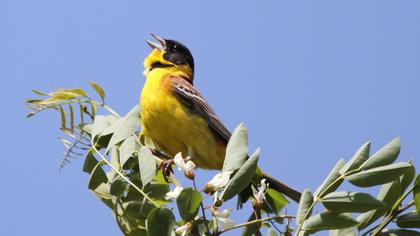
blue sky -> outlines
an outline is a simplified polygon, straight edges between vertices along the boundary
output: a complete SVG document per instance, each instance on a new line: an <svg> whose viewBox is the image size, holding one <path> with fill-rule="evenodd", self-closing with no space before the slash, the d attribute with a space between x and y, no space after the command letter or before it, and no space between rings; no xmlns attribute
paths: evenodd
<svg viewBox="0 0 420 236"><path fill-rule="evenodd" d="M358 146L371 139L373 152L396 136L401 136L402 148L400 160L413 159L418 168L420 132L420 44L420 1L206 1L124 1L94 0L87 1L19 0L2 0L0 4L0 52L3 111L0 118L3 125L1 178L3 182L0 198L3 204L0 220L0 235L119 235L119 231L109 210L87 190L88 177L81 172L82 160L76 160L62 171L57 170L63 149L58 139L58 117L52 112L30 119L25 119L26 109L22 101L30 95L33 88L48 91L56 87L88 87L87 81L96 81L107 90L109 104L121 113L125 113L138 102L139 93L144 80L142 76L142 59L151 51L144 41L151 32L183 42L190 48L195 58L196 68L195 84L231 130L243 120L248 128L251 148L262 147L261 167L297 189L309 188L314 190L339 158L349 159Z"/></svg>

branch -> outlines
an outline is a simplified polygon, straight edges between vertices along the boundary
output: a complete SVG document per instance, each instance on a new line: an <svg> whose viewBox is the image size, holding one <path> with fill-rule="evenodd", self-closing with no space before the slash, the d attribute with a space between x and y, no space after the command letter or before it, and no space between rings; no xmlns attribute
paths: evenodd
<svg viewBox="0 0 420 236"><path fill-rule="evenodd" d="M245 223L239 224L236 225L232 227L221 231L216 234L219 235L226 232L237 228L244 227L250 225L260 223L264 223L262 222L268 221L280 219L284 219L286 218L288 219L295 218L295 216L283 215L280 216L276 216L268 217L260 219L253 220Z"/></svg>

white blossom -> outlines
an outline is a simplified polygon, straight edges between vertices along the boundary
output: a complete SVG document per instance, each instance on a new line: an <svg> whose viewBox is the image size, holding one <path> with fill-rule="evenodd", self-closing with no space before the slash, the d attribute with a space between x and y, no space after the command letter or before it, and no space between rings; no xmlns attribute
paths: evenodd
<svg viewBox="0 0 420 236"><path fill-rule="evenodd" d="M254 197L256 202L261 203L263 203L265 200L265 195L268 189L269 185L269 184L264 182L266 182L266 179L262 179L261 182L261 186L258 192L253 188L252 187Z"/></svg>
<svg viewBox="0 0 420 236"><path fill-rule="evenodd" d="M166 192L165 198L166 200L175 199L177 198L183 189L183 187L178 185L179 186L177 186L172 190L167 193Z"/></svg>
<svg viewBox="0 0 420 236"><path fill-rule="evenodd" d="M181 153L177 153L174 158L174 162L177 166L179 171L181 171L189 178L194 178L194 176L195 176L193 171L196 166L194 162L190 160L189 159L186 163L184 160Z"/></svg>
<svg viewBox="0 0 420 236"><path fill-rule="evenodd" d="M228 218L230 215L232 211L232 209L227 209L220 211L216 208L214 208L213 207L212 214L216 220L217 225L223 230L230 228L231 228L237 224L232 220Z"/></svg>
<svg viewBox="0 0 420 236"><path fill-rule="evenodd" d="M175 230L175 233L178 235L184 236L190 233L193 227L192 223L191 222L187 222L187 223L179 227Z"/></svg>
<svg viewBox="0 0 420 236"><path fill-rule="evenodd" d="M217 210L212 212L213 216L218 217L224 218L228 218L230 215L232 211L232 210L233 209L229 208L221 211Z"/></svg>
<svg viewBox="0 0 420 236"><path fill-rule="evenodd" d="M228 183L230 178L230 175L234 172L232 171L228 171L224 172L221 172L215 175L210 181L206 183L204 192L214 192L221 188L225 187Z"/></svg>

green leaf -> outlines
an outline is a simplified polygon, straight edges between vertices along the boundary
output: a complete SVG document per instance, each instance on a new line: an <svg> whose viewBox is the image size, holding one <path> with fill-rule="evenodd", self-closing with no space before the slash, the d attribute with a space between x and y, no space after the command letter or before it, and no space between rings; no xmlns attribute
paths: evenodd
<svg viewBox="0 0 420 236"><path fill-rule="evenodd" d="M273 189L269 188L266 193L266 204L263 205L263 208L266 212L271 213L278 214L283 208L285 206L289 203L287 199L285 198L283 194Z"/></svg>
<svg viewBox="0 0 420 236"><path fill-rule="evenodd" d="M147 231L149 236L169 236L174 235L174 228L176 224L175 217L172 212L168 209L164 208L155 208L149 213L147 218L146 225Z"/></svg>
<svg viewBox="0 0 420 236"><path fill-rule="evenodd" d="M301 224L303 221L310 217L312 213L312 209L310 208L314 201L314 198L310 190L309 189L305 189L300 200L298 208L296 220L297 224Z"/></svg>
<svg viewBox="0 0 420 236"><path fill-rule="evenodd" d="M384 231L378 234L378 236L420 236L420 233L416 231L412 230L400 229L390 229L385 231Z"/></svg>
<svg viewBox="0 0 420 236"><path fill-rule="evenodd" d="M131 109L123 119L123 120L120 124L116 129L112 136L110 141L109 142L107 149L108 150L116 144L122 141L135 133L140 126L140 109L139 105L136 105L135 107Z"/></svg>
<svg viewBox="0 0 420 236"><path fill-rule="evenodd" d="M371 169L377 167L384 166L393 163L397 158L400 152L400 138L398 137L391 141L378 151L374 154L361 166L362 170L366 170Z"/></svg>
<svg viewBox="0 0 420 236"><path fill-rule="evenodd" d="M69 108L70 124L70 129L73 130L74 128L74 109L72 105L70 104L68 104Z"/></svg>
<svg viewBox="0 0 420 236"><path fill-rule="evenodd" d="M155 203L159 205L163 205L168 203L172 201L169 200L165 200L166 192L167 194L170 190L170 185L165 182L164 184L160 183L155 183L154 181L144 187L144 192L148 193L148 195Z"/></svg>
<svg viewBox="0 0 420 236"><path fill-rule="evenodd" d="M102 202L106 204L109 208L114 209L114 204L112 200L112 196L110 193L110 184L108 183L101 183L93 192Z"/></svg>
<svg viewBox="0 0 420 236"><path fill-rule="evenodd" d="M361 187L369 187L390 182L398 178L403 174L412 166L408 163L396 163L385 166L382 166L374 168L359 172L355 174L351 175L345 177L349 182L356 186Z"/></svg>
<svg viewBox="0 0 420 236"><path fill-rule="evenodd" d="M34 89L32 89L32 92L38 95L45 96L49 96L47 94L41 91Z"/></svg>
<svg viewBox="0 0 420 236"><path fill-rule="evenodd" d="M401 177L401 187L402 191L405 191L412 182L414 180L416 171L414 166L412 164L410 160L409 162L411 165L411 166Z"/></svg>
<svg viewBox="0 0 420 236"><path fill-rule="evenodd" d="M119 157L119 151L118 147L114 147L111 151L111 165L117 169L119 170L121 169Z"/></svg>
<svg viewBox="0 0 420 236"><path fill-rule="evenodd" d="M360 167L369 157L370 148L371 144L372 143L368 142L364 144L356 151L356 152L348 163L340 170L340 174L343 175L347 173Z"/></svg>
<svg viewBox="0 0 420 236"><path fill-rule="evenodd" d="M107 116L108 120L109 118L109 123L108 127L103 130L101 134L102 136L112 134L119 128L124 120L124 117L120 118L117 118L113 116Z"/></svg>
<svg viewBox="0 0 420 236"><path fill-rule="evenodd" d="M353 227L349 228L334 230L330 230L329 235L330 236L353 236L357 235L355 233L355 228Z"/></svg>
<svg viewBox="0 0 420 236"><path fill-rule="evenodd" d="M414 183L413 192L413 198L415 202L415 205L417 213L418 214L420 215L420 175L417 175L417 176Z"/></svg>
<svg viewBox="0 0 420 236"><path fill-rule="evenodd" d="M66 117L65 112L62 106L59 106L60 115L61 119L61 128L64 129L66 128Z"/></svg>
<svg viewBox="0 0 420 236"><path fill-rule="evenodd" d="M404 228L420 228L420 216L416 213L418 212L409 212L411 213L407 213L398 217L396 222L399 227Z"/></svg>
<svg viewBox="0 0 420 236"><path fill-rule="evenodd" d="M124 165L132 155L134 152L136 148L135 136L131 136L129 137L123 141L120 147L120 162L121 166L125 166Z"/></svg>
<svg viewBox="0 0 420 236"><path fill-rule="evenodd" d="M361 214L357 217L357 221L360 223L358 227L360 231L361 230L365 228L371 224L383 215L384 213L389 211L397 200L398 200L402 193L401 190L401 186L399 181L395 179L395 181L383 185L381 188L377 197L378 200L382 201L385 205L386 206L380 209L371 211Z"/></svg>
<svg viewBox="0 0 420 236"><path fill-rule="evenodd" d="M255 174L259 157L260 149L258 148L252 155L242 166L237 172L231 179L225 189L221 196L222 200L226 201L232 198L246 188L250 183L252 179Z"/></svg>
<svg viewBox="0 0 420 236"><path fill-rule="evenodd" d="M325 212L324 213L318 214L309 218L303 225L303 230L309 233L313 233L318 231L325 230L342 229L357 226L358 222L352 218L350 214L345 213Z"/></svg>
<svg viewBox="0 0 420 236"><path fill-rule="evenodd" d="M139 165L142 184L144 186L146 186L154 177L156 173L156 162L152 153L149 148L144 147L140 149L138 156Z"/></svg>
<svg viewBox="0 0 420 236"><path fill-rule="evenodd" d="M91 175L89 180L88 187L90 190L95 190L100 184L109 182L106 174L102 168L102 163L100 162L99 161L92 171Z"/></svg>
<svg viewBox="0 0 420 236"><path fill-rule="evenodd" d="M235 129L227 145L225 158L223 166L223 172L229 171L233 171L239 169L243 165L246 160L248 153L248 139L247 130L244 124L240 123Z"/></svg>
<svg viewBox="0 0 420 236"><path fill-rule="evenodd" d="M122 196L124 192L126 187L124 183L119 179L117 179L113 181L110 186L110 194L111 194L118 197Z"/></svg>
<svg viewBox="0 0 420 236"><path fill-rule="evenodd" d="M202 200L202 196L201 193L191 188L184 188L179 195L176 200L179 212L182 219L187 222L193 220L197 214L199 209L200 204Z"/></svg>
<svg viewBox="0 0 420 236"><path fill-rule="evenodd" d="M344 159L340 159L336 164L332 170L322 184L319 186L314 195L319 198L321 198L327 194L334 191L340 186L343 181L341 177L340 171L343 167L345 163Z"/></svg>
<svg viewBox="0 0 420 236"><path fill-rule="evenodd" d="M96 91L101 98L103 103L104 103L105 95L105 93L102 87L98 84L92 81L89 81L89 85Z"/></svg>
<svg viewBox="0 0 420 236"><path fill-rule="evenodd" d="M83 171L90 174L97 165L98 163L98 161L94 156L92 152L93 151L89 151L86 156L85 159L85 161L83 167Z"/></svg>
<svg viewBox="0 0 420 236"><path fill-rule="evenodd" d="M106 117L108 116L98 115L96 116L95 116L92 129L92 139L94 139L96 137L101 135L101 134L110 124L109 118Z"/></svg>
<svg viewBox="0 0 420 236"><path fill-rule="evenodd" d="M73 88L75 89L63 89L56 92L65 93L70 95L78 96L87 97L87 96L86 92L82 89L78 88Z"/></svg>
<svg viewBox="0 0 420 236"><path fill-rule="evenodd" d="M333 192L323 197L321 201L327 210L335 212L366 212L371 210L378 209L384 207L383 203L370 195L366 193L354 192Z"/></svg>

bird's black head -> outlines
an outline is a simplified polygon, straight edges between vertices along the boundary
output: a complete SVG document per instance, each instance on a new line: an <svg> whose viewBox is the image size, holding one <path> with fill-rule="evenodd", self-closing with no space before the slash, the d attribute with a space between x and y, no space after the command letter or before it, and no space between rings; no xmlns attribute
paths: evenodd
<svg viewBox="0 0 420 236"><path fill-rule="evenodd" d="M153 70L154 68L165 67L176 67L184 70L191 71L187 74L193 75L194 69L194 62L192 54L186 46L179 42L174 40L166 39L160 37L152 34L152 35L158 42L158 43L146 41L149 46L154 49L150 55L146 58L144 62L146 69Z"/></svg>

